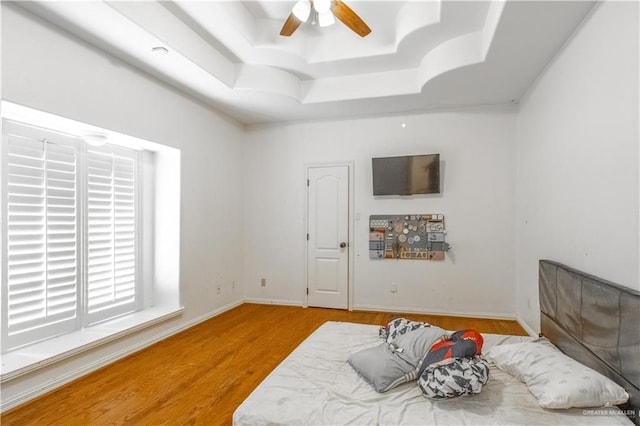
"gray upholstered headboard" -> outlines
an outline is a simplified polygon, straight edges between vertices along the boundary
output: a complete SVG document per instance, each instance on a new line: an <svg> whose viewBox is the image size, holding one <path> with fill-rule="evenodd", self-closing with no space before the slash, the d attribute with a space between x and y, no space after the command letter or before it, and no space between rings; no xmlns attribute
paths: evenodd
<svg viewBox="0 0 640 426"><path fill-rule="evenodd" d="M626 389L630 396L629 406L624 409L635 409L635 423L639 422L638 410L640 406L640 293L633 290L581 272L550 260L540 260L539 265L539 288L541 319L541 333L566 354L612 379Z"/></svg>

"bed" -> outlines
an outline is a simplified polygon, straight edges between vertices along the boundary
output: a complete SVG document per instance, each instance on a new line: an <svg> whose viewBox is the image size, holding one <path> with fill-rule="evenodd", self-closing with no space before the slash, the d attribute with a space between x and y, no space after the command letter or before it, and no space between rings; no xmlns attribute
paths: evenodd
<svg viewBox="0 0 640 426"><path fill-rule="evenodd" d="M473 424L509 425L518 424L598 425L630 425L637 411L640 394L640 337L637 332L640 321L640 294L550 261L540 261L541 332L561 350L621 385L630 397L629 403L621 407L599 407L560 409L542 409L538 400L521 380L490 363L490 379L478 395L435 401L424 397L415 382L406 383L383 393L378 393L354 369L347 361L350 354L381 344L378 334L378 326L338 322L327 322L317 329L276 368L235 411L232 422L236 425L297 424L332 425L351 424L411 425L416 424ZM484 334L483 353L497 353L501 350L538 343L534 337Z"/></svg>

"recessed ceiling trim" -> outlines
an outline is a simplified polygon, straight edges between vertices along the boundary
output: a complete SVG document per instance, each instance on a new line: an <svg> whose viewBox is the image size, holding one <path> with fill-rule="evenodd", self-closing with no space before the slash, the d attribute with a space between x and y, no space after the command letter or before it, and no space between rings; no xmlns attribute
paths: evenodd
<svg viewBox="0 0 640 426"><path fill-rule="evenodd" d="M251 91L257 91L274 94L291 98L297 101L301 101L301 87L300 80L293 75L271 67L258 65L239 64L237 67L237 76L234 90Z"/></svg>
<svg viewBox="0 0 640 426"><path fill-rule="evenodd" d="M171 46L171 50L179 52L228 86L232 86L235 79L235 66L230 60L209 45L196 33L188 27L182 24L180 20L167 9L157 2L117 1L107 3L110 7L119 12L123 20L115 27L108 28L100 27L104 38L108 38L110 33L113 33L112 29L134 25L139 27L137 33L145 32L150 36L160 39L166 44ZM100 8L100 2L90 2ZM101 25L96 22L94 26Z"/></svg>
<svg viewBox="0 0 640 426"><path fill-rule="evenodd" d="M457 37L440 45L428 53L424 58L417 72L421 83L419 91L431 80L438 76L450 71L467 66L480 63L484 61L482 32L477 32Z"/></svg>
<svg viewBox="0 0 640 426"><path fill-rule="evenodd" d="M503 13L506 1L502 0L496 0L491 2L487 14L487 18L486 18L482 36L483 40L483 56L485 58L490 48L499 23Z"/></svg>
<svg viewBox="0 0 640 426"><path fill-rule="evenodd" d="M311 81L303 83L304 104L308 104L330 102L412 94L419 93L420 86L417 80L416 69L366 74L336 78L330 78Z"/></svg>
<svg viewBox="0 0 640 426"><path fill-rule="evenodd" d="M403 1L357 2L349 0L375 32L361 40L343 26L333 25L326 34L314 27L301 28L295 37L278 39L278 31L284 17L277 16L284 6L288 15L291 4L280 2L261 3L248 8L242 1L117 2L16 2L17 6L39 15L101 49L214 106L246 123L369 114L460 105L493 104L520 97L542 67L594 4L590 1L552 2L526 1L519 2L491 1ZM153 54L150 47L162 45L170 51L165 55ZM544 33L536 29L543 20L546 24ZM343 41L347 35L359 41Z"/></svg>
<svg viewBox="0 0 640 426"><path fill-rule="evenodd" d="M171 55L166 55L161 62L140 52L135 58L186 87L211 87L204 91L214 97L213 88L217 87L218 96L229 99L236 90L263 92L293 99L303 104L322 103L349 100L413 94L418 94L429 80L447 71L479 62L481 54L482 33L474 33L456 37L425 53L418 67L313 79L304 81L290 71L259 64L232 64L224 57L213 49L178 19L166 8L157 3L137 2L81 3L82 7L74 3L44 3L39 4L53 14L77 27L90 29L106 43L132 55L131 44L164 45L171 51ZM425 28L423 20L411 21L407 16L430 15L429 26L437 20L432 14L441 10L440 2L435 2L436 7L420 3L416 5L404 4L401 19L411 24L414 31L405 31L405 38ZM194 18L205 15L203 8L209 3L181 2L178 6L188 13L198 13ZM236 5L229 9L217 5L217 11L231 10L248 20ZM123 40L113 37L113 28L118 28L117 35L126 30L128 36ZM228 17L221 13L208 17L216 22L219 18L228 21ZM246 38L236 37L237 43L248 45ZM125 39L128 44L122 46ZM227 23L223 28L230 28Z"/></svg>
<svg viewBox="0 0 640 426"><path fill-rule="evenodd" d="M409 2L405 4L396 17L396 39L398 44L410 34L422 28L442 22L441 21L441 11L443 6L441 0L436 1L422 2Z"/></svg>

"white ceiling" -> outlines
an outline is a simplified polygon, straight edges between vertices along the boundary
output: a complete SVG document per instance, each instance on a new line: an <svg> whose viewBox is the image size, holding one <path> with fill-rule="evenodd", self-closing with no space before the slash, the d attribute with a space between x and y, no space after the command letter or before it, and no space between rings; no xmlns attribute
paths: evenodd
<svg viewBox="0 0 640 426"><path fill-rule="evenodd" d="M306 120L419 111L465 106L517 102L593 6L593 1L374 1L345 0L348 5L373 29L371 34L362 39L337 20L333 26L324 28L306 22L290 37L279 36L279 32L295 1L201 1L17 2L23 7L162 80L185 91L245 124L299 120ZM169 49L167 54L151 52L156 45Z"/></svg>

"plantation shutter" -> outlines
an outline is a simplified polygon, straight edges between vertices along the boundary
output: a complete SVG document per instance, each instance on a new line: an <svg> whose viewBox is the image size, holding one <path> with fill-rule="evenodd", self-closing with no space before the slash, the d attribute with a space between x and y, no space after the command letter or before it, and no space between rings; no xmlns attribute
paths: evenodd
<svg viewBox="0 0 640 426"><path fill-rule="evenodd" d="M87 304L88 323L91 323L120 314L130 312L136 309L139 300L136 269L137 255L136 222L136 211L137 161L135 152L108 147L89 148L87 152L87 220L88 240L87 269Z"/></svg>
<svg viewBox="0 0 640 426"><path fill-rule="evenodd" d="M6 251L3 267L3 338L8 340L7 346L17 346L74 329L78 317L79 275L78 161L77 141L70 137L4 120L5 158L6 171L2 176L6 183L5 201L6 234L3 240L3 247Z"/></svg>

